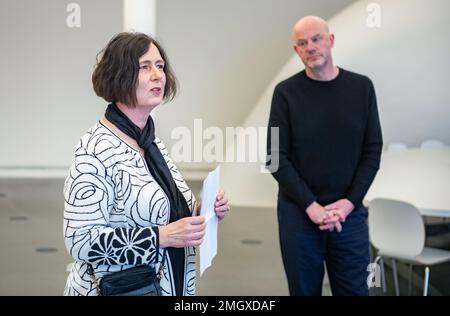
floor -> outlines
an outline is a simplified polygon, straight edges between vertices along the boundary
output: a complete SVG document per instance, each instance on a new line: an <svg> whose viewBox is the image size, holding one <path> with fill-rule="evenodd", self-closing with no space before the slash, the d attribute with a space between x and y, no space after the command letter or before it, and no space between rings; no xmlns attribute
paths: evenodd
<svg viewBox="0 0 450 316"><path fill-rule="evenodd" d="M62 192L63 180L57 179L35 180L37 179L24 180L0 179L0 295L61 295L63 290L67 273L66 268L71 261L65 249L62 234L62 223L63 201ZM218 253L212 264L198 280L197 295L275 295L288 295L287 283L282 265L278 241L278 230L275 209L233 208L226 219L220 223L218 235ZM430 294L439 295L449 295L450 265L441 265L431 271L432 290ZM450 248L450 236L430 241ZM387 267L388 295L393 295L393 290L389 267ZM420 271L417 272L415 295L420 294ZM330 295L329 285L325 277L323 295ZM400 286L404 295L406 279L400 277ZM194 192L199 192L200 183L191 183ZM371 290L371 295L383 295L379 289Z"/></svg>
<svg viewBox="0 0 450 316"><path fill-rule="evenodd" d="M63 209L62 180L0 180L0 295L61 295L63 290L67 273L66 268L71 260L67 253L63 242L62 215ZM218 254L214 260L212 266L205 271L202 277L198 278L198 295L287 295L288 291L281 260L278 244L276 218L275 211L270 209L243 209L233 208L226 220L220 222L218 240ZM193 188L198 190L198 185L193 184Z"/></svg>

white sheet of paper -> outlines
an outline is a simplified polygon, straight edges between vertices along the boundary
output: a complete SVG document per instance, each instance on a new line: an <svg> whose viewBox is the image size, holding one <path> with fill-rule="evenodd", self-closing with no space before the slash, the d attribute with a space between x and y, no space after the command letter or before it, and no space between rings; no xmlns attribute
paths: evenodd
<svg viewBox="0 0 450 316"><path fill-rule="evenodd" d="M217 234L218 218L215 213L214 206L219 189L220 183L220 165L215 170L209 173L203 183L203 191L200 215L204 216L206 224L204 240L200 246L200 277L203 273L211 264L213 259L217 253Z"/></svg>

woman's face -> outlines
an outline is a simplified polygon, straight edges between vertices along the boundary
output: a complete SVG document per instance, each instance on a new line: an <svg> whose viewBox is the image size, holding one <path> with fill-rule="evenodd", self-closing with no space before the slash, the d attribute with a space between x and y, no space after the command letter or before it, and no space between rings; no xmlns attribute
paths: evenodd
<svg viewBox="0 0 450 316"><path fill-rule="evenodd" d="M139 60L139 67L138 84L136 92L137 102L137 106L151 107L152 109L161 103L163 98L166 80L166 76L164 70L165 61L163 60L157 47L153 43L149 45L149 49Z"/></svg>

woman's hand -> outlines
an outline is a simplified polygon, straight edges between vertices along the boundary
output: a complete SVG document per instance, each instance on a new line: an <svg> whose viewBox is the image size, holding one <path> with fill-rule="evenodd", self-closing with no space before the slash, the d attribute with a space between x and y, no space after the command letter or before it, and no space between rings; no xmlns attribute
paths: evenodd
<svg viewBox="0 0 450 316"><path fill-rule="evenodd" d="M202 216L195 216L191 217L186 217L176 221L164 226L159 226L159 244L161 248L169 247L182 248L190 246L197 246L201 244L203 240L205 233L205 226L206 228L205 218Z"/></svg>
<svg viewBox="0 0 450 316"><path fill-rule="evenodd" d="M215 208L215 212L219 219L220 220L222 220L225 216L227 211L228 212L230 209L230 205L229 207L228 199L225 194L225 192L221 189L217 195L216 197Z"/></svg>

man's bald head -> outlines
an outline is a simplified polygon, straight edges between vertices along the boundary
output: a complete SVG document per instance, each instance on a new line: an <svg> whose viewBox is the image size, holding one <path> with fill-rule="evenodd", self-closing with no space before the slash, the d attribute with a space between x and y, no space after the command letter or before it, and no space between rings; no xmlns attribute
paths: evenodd
<svg viewBox="0 0 450 316"><path fill-rule="evenodd" d="M303 34L313 32L327 34L329 34L329 30L328 23L320 17L314 16L306 16L301 19L295 24L293 28L292 35L294 42Z"/></svg>
<svg viewBox="0 0 450 316"><path fill-rule="evenodd" d="M307 73L313 77L312 73L325 73L332 74L336 71L332 59L332 55L331 51L334 45L334 35L330 34L327 22L321 18L316 16L306 16L298 21L295 25L292 32L293 43L293 47L297 54L301 59L305 66Z"/></svg>

